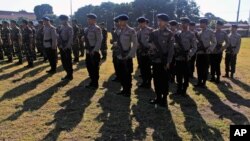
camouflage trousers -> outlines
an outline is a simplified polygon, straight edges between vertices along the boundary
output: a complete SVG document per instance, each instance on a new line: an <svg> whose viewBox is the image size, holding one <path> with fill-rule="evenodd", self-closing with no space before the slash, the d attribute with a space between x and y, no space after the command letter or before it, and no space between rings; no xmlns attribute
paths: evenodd
<svg viewBox="0 0 250 141"><path fill-rule="evenodd" d="M24 52L27 60L29 64L32 64L33 62L33 56L34 58L33 50L29 45L25 44L24 44L23 48L24 46Z"/></svg>
<svg viewBox="0 0 250 141"><path fill-rule="evenodd" d="M3 47L4 55L7 56L8 60L8 61L12 61L13 57L12 59L13 50L12 46L6 44L2 44L4 45L1 47Z"/></svg>
<svg viewBox="0 0 250 141"><path fill-rule="evenodd" d="M14 52L18 58L20 63L21 61L22 63L23 54L21 46L16 43L13 43Z"/></svg>
<svg viewBox="0 0 250 141"><path fill-rule="evenodd" d="M76 42L74 43L72 48L74 57L74 61L79 61L79 56L80 46L79 42Z"/></svg>
<svg viewBox="0 0 250 141"><path fill-rule="evenodd" d="M3 60L4 59L4 55L3 46L0 46L0 60Z"/></svg>

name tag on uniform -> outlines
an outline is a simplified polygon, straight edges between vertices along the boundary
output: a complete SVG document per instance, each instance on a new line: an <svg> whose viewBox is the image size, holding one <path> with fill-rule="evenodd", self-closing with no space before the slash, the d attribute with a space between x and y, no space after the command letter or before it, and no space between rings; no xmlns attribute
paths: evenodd
<svg viewBox="0 0 250 141"><path fill-rule="evenodd" d="M168 36L170 34L168 32L164 32L163 34L164 36Z"/></svg>

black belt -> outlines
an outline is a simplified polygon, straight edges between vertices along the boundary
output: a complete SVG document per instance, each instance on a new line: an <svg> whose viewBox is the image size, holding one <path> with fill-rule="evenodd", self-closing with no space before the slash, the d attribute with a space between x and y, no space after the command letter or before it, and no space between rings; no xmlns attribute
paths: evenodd
<svg viewBox="0 0 250 141"><path fill-rule="evenodd" d="M50 40L44 40L44 42L52 42L52 39L48 39Z"/></svg>

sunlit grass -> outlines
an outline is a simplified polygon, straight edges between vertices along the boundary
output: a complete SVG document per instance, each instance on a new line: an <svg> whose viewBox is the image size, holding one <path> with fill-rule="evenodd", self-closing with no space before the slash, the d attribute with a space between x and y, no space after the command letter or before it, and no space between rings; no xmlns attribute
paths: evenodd
<svg viewBox="0 0 250 141"><path fill-rule="evenodd" d="M51 77L44 72L49 69L48 64L44 64L38 59L35 68L29 69L23 69L24 65L20 66L16 66L11 64L1 63L0 70L0 141L5 140L9 141L16 140L21 141L52 140L75 140L79 141L98 140L116 140L120 141L125 140L171 140L175 141L180 139L187 140L229 140L229 124L245 124L250 118L250 65L249 61L250 57L250 39L242 39L242 48L238 57L236 80L222 79L223 83L218 86L212 83L208 83L209 90L195 90L191 83L188 91L190 96L185 98L178 96L170 95L168 99L169 101L169 111L149 105L148 100L154 96L153 92L149 90L137 89L136 83L141 80L135 72L133 82L133 93L131 99L114 95L119 90L120 85L110 81L114 72L110 49L108 60L101 65L100 87L96 92L83 88L89 81L83 58L79 64L75 64L74 80L67 84L59 81L65 74L59 62L59 72ZM137 64L135 60L134 67L136 72Z"/></svg>

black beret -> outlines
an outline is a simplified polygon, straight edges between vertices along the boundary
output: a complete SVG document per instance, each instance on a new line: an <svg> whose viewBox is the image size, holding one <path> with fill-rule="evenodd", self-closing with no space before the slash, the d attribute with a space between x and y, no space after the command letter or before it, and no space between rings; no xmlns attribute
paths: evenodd
<svg viewBox="0 0 250 141"><path fill-rule="evenodd" d="M190 23L190 19L186 17L184 17L180 18L180 19L182 23L186 23L189 24Z"/></svg>
<svg viewBox="0 0 250 141"><path fill-rule="evenodd" d="M59 19L63 21L68 21L69 19L69 17L65 15L61 15L60 14Z"/></svg>
<svg viewBox="0 0 250 141"><path fill-rule="evenodd" d="M157 14L157 18L164 21L169 21L169 16L168 15L164 13L159 13L161 14Z"/></svg>
<svg viewBox="0 0 250 141"><path fill-rule="evenodd" d="M177 26L178 24L178 22L174 20L170 20L172 21L169 21L169 24L172 26Z"/></svg>
<svg viewBox="0 0 250 141"><path fill-rule="evenodd" d="M88 15L87 13L87 18L92 19L97 19L97 15L93 13L89 13Z"/></svg>
<svg viewBox="0 0 250 141"><path fill-rule="evenodd" d="M49 21L50 21L50 18L48 17L43 17L42 20Z"/></svg>
<svg viewBox="0 0 250 141"><path fill-rule="evenodd" d="M198 21L201 23L208 24L208 19L207 18L203 18Z"/></svg>
<svg viewBox="0 0 250 141"><path fill-rule="evenodd" d="M137 17L137 22L140 23L144 23L148 20L144 17L139 17L138 19Z"/></svg>
<svg viewBox="0 0 250 141"><path fill-rule="evenodd" d="M218 25L219 25L223 26L224 24L224 22L223 21L219 21L218 19L217 24Z"/></svg>
<svg viewBox="0 0 250 141"><path fill-rule="evenodd" d="M10 23L12 23L16 24L17 22L15 20L11 20Z"/></svg>
<svg viewBox="0 0 250 141"><path fill-rule="evenodd" d="M116 23L118 23L118 16L116 17L114 17L113 21Z"/></svg>
<svg viewBox="0 0 250 141"><path fill-rule="evenodd" d="M196 23L194 22L190 22L189 25L192 26L196 26Z"/></svg>
<svg viewBox="0 0 250 141"><path fill-rule="evenodd" d="M8 24L8 22L6 21L2 21L2 24Z"/></svg>
<svg viewBox="0 0 250 141"><path fill-rule="evenodd" d="M23 23L27 25L28 23L28 21L26 20L22 20L22 24Z"/></svg>
<svg viewBox="0 0 250 141"><path fill-rule="evenodd" d="M38 22L39 24L43 24L43 20L39 20Z"/></svg>
<svg viewBox="0 0 250 141"><path fill-rule="evenodd" d="M128 21L129 19L128 15L124 14L122 14L118 16L118 20L123 21Z"/></svg>
<svg viewBox="0 0 250 141"><path fill-rule="evenodd" d="M73 19L72 21L73 23L77 23L79 22L75 19Z"/></svg>
<svg viewBox="0 0 250 141"><path fill-rule="evenodd" d="M27 22L32 25L33 25L33 22L31 21Z"/></svg>
<svg viewBox="0 0 250 141"><path fill-rule="evenodd" d="M236 24L232 24L232 28L238 28L238 25Z"/></svg>

